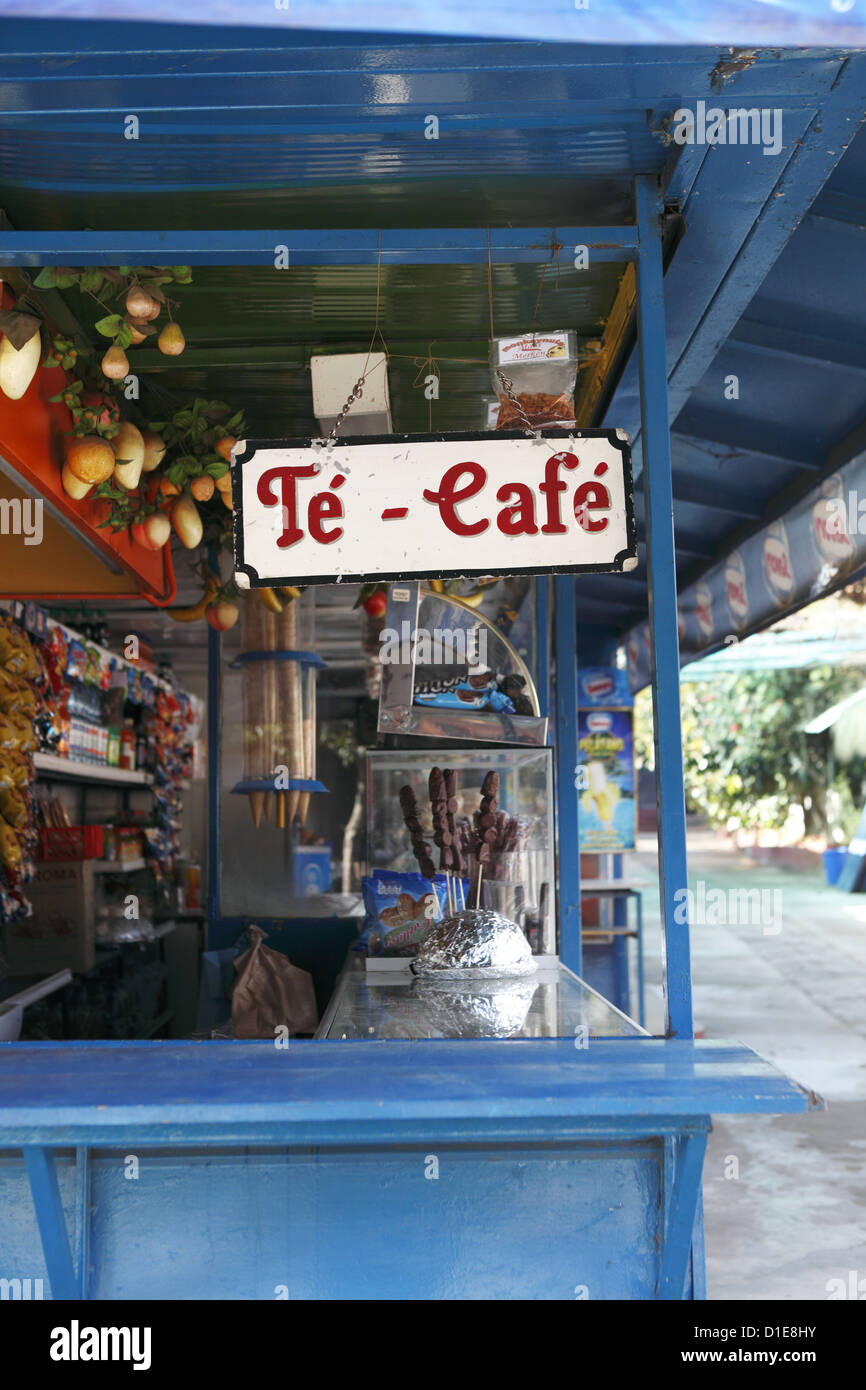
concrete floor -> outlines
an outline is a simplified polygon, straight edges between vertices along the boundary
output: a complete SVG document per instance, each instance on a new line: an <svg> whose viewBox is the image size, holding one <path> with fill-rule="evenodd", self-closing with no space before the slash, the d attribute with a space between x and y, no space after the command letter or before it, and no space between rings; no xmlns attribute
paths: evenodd
<svg viewBox="0 0 866 1390"><path fill-rule="evenodd" d="M756 864L706 829L692 828L689 833L690 884L697 903L699 880L709 890L769 889L764 906L779 909L780 930L765 932L761 924L692 925L695 1028L706 1036L742 1040L797 1081L821 1094L827 1110L788 1117L720 1117L713 1122L704 1174L708 1299L827 1300L837 1279L866 1299L866 895L845 895L825 886L821 871L782 870ZM641 836L637 853L626 858L625 876L645 884L645 937L647 972L647 1026L654 1032L664 1031L655 839Z"/></svg>

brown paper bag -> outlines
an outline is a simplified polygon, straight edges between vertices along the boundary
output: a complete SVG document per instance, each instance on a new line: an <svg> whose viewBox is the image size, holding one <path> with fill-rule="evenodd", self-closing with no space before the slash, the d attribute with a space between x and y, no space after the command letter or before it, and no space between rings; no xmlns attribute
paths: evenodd
<svg viewBox="0 0 866 1390"><path fill-rule="evenodd" d="M290 1035L315 1032L318 1020L312 977L292 964L287 957L265 945L266 932L252 924L248 930L253 945L233 962L237 975L232 993L232 1026L236 1038L272 1039L279 1035L274 1031L281 1026L287 1027Z"/></svg>

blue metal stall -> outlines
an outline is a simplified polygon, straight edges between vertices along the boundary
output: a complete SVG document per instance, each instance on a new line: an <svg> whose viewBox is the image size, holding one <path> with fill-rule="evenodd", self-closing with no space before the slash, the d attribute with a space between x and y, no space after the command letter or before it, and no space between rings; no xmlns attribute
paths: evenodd
<svg viewBox="0 0 866 1390"><path fill-rule="evenodd" d="M679 710L678 573L714 548L698 526L675 550L670 421L842 153L842 137L863 114L861 57L808 49L736 68L749 90L793 113L784 168L763 157L743 198L728 200L732 149L671 152L656 134L683 90L711 95L727 82L724 52L663 52L652 70L621 49L579 50L570 63L544 45L466 43L457 56L474 75L468 104L451 78L455 54L435 39L404 54L400 40L389 40L385 82L358 36L339 36L353 91L315 95L357 103L343 122L372 155L391 139L404 159L409 127L432 105L426 67L439 74L443 101L466 108L468 144L446 157L466 173L468 159L506 158L530 174L533 153L583 162L597 182L615 171L620 183L606 225L541 226L518 214L516 227L397 228L398 213L380 230L342 224L328 230L258 230L254 204L241 213L237 230L118 227L2 231L7 265L167 263L259 266L286 244L294 267L543 265L573 246L622 269L637 342L610 343L594 405L597 419L629 429L640 445L642 569L632 576L558 576L539 588L539 612L551 601L561 988L582 993L581 889L578 844L577 653L600 662L622 638L646 588L658 783L659 863L667 1020L663 1037L650 1037L600 1000L596 1026L577 1030L564 1010L543 1037L510 1040L364 1039L270 1042L3 1044L0 1059L0 1187L5 1213L0 1276L48 1279L54 1298L396 1298L679 1299L705 1296L700 1175L711 1114L793 1113L821 1103L742 1044L693 1039L689 934L675 895L688 883ZM322 139L324 115L297 113L296 71L330 85L331 50L298 30L273 59L284 67L279 92L260 87L278 138ZM247 110L228 114L212 68L231 70L231 56L201 34L190 59L202 122L218 104L221 135L265 119L251 106L261 55L245 71ZM19 109L8 94L0 132L45 132L44 97L26 94L42 75L25 25L15 55ZM151 56L159 99L140 88L165 136L199 137L169 104L171 85ZM92 118L61 78L55 94L77 142L87 141ZM219 634L209 633L210 749L218 749ZM103 78L105 59L68 33L76 74ZM545 64L563 108L538 115L532 85ZM211 864L219 863L219 767L210 765ZM210 928L219 935L220 909L212 873ZM171 193L172 172L150 170L160 193ZM230 138L222 167L242 181ZM119 161L109 175L115 186L133 192ZM516 131L521 150L508 152L502 131Z"/></svg>

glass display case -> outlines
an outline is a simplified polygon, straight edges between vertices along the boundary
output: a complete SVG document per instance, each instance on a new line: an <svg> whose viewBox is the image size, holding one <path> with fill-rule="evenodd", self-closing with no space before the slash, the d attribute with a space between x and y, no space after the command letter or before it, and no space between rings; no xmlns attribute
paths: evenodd
<svg viewBox="0 0 866 1390"><path fill-rule="evenodd" d="M410 787L416 798L425 842L435 840L428 782L432 768L452 769L455 775L454 818L458 835L472 836L481 803L483 781L489 772L498 774L498 799L490 839L490 851L481 866L470 853L465 869L470 901L497 911L524 929L536 954L555 954L555 901L552 749L489 747L402 751L371 750L366 754L368 871L384 870L408 873L419 871L400 801L401 788Z"/></svg>
<svg viewBox="0 0 866 1390"><path fill-rule="evenodd" d="M579 1046L590 1038L646 1036L643 1029L559 963L540 962L534 974L517 978L449 980L422 979L413 975L410 961L388 963L398 968L388 970L354 959L343 973L316 1036L333 1040L358 1039L513 1038L575 1038Z"/></svg>
<svg viewBox="0 0 866 1390"><path fill-rule="evenodd" d="M458 582L448 593L440 580L427 585L414 581L391 584L380 645L381 679L378 728L381 733L538 746L546 744L548 724L539 707L535 670L535 581L527 577Z"/></svg>

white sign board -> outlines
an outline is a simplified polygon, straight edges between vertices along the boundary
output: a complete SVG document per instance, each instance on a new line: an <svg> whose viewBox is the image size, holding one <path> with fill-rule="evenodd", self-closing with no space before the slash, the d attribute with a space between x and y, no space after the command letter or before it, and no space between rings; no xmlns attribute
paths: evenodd
<svg viewBox="0 0 866 1390"><path fill-rule="evenodd" d="M637 564L628 436L622 431L574 431L550 429L539 438L481 433L462 435L361 437L326 448L324 441L244 442L235 446L232 465L236 577L241 587L365 580L505 574L628 570Z"/></svg>

